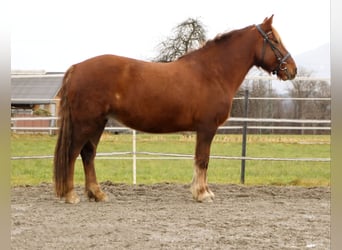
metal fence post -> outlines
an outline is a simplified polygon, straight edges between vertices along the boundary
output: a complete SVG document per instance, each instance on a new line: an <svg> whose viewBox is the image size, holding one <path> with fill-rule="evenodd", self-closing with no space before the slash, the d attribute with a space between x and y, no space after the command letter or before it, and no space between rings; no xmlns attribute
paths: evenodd
<svg viewBox="0 0 342 250"><path fill-rule="evenodd" d="M243 184L245 183L245 163L246 161L244 157L246 157L246 153L247 137L247 120L245 120L243 124L243 128L242 147L242 157L243 157L241 161L241 170L240 183ZM248 118L248 95L249 93L247 89L245 90L244 105L244 118Z"/></svg>
<svg viewBox="0 0 342 250"><path fill-rule="evenodd" d="M136 130L133 130L132 133L132 151L133 169L132 168L133 175L133 183L135 186L136 182Z"/></svg>

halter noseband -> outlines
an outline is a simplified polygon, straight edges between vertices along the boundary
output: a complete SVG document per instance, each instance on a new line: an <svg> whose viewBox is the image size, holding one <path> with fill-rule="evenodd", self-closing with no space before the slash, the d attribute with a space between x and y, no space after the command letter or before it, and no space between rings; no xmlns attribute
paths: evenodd
<svg viewBox="0 0 342 250"><path fill-rule="evenodd" d="M268 36L269 35L265 33L260 26L261 25L256 25L256 27L262 36L263 36L264 40L262 51L262 58L261 62L265 61L264 60L265 51L266 43L268 43L269 44L277 59L279 64L278 65L275 69L271 70L273 74L277 74L279 70L281 71L285 71L285 72L289 77L289 74L286 65L287 64L286 60L291 56L290 53L287 53L284 57L278 48L271 42Z"/></svg>

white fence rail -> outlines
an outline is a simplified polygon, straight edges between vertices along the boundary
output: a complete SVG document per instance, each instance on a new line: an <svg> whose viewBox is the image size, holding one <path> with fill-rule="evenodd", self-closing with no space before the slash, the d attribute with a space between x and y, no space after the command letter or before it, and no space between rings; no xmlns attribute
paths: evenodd
<svg viewBox="0 0 342 250"><path fill-rule="evenodd" d="M183 154L174 154L159 152L136 152L136 145L137 141L136 136L136 131L125 127L106 127L105 131L129 131L132 135L132 151L120 152L98 153L97 154L98 159L123 159L132 160L133 184L136 184L136 174L137 160L179 160L193 159L193 155ZM228 121L235 122L241 122L245 124L249 122L261 123L272 123L272 126L261 125L263 126L248 125L248 129L271 130L331 130L331 120L293 119L281 119L259 118L247 118L231 117ZM330 162L331 158L284 158L262 157L230 156L218 156L212 155L210 159L220 159L248 161L271 161L322 162ZM51 116L53 117L11 117L11 125L18 121L29 121L44 120L50 121L51 126L45 127L11 126L11 131L54 131L58 130L57 123L58 117ZM251 97L247 100L321 100L330 101L330 98L279 98ZM10 158L13 160L46 159L52 159L53 155L43 155L41 156L14 156ZM233 125L220 126L218 130L227 129L242 129L243 125L239 126ZM302 126L274 126L273 123L284 123L301 124ZM305 124L323 124L323 127L317 126L303 126ZM243 97L234 99L245 99ZM51 102L58 100L54 98Z"/></svg>
<svg viewBox="0 0 342 250"><path fill-rule="evenodd" d="M134 160L133 157L134 156L136 160L141 160L166 159L193 159L194 155L184 154L178 154L158 152L145 152L143 151L137 152L136 149L137 140L136 135L136 131L126 127L112 127L107 129L120 130L125 130L132 134L132 151L116 152L102 153L98 153L95 155L101 159L129 159ZM262 157L252 157L230 156L214 156L214 155L209 158L216 159L241 160L249 160L272 161L303 161L322 162L326 162L330 161L330 158L284 158ZM35 156L14 156L10 158L13 160L41 159L50 159L54 157L51 155L40 155ZM223 126L217 129L227 129ZM144 156L139 158L138 155Z"/></svg>
<svg viewBox="0 0 342 250"><path fill-rule="evenodd" d="M302 120L296 119L280 119L258 118L245 118L231 117L228 121L241 122L251 122L274 123L287 123L310 124L331 124L331 120L323 120L301 119ZM299 126L248 126L248 129L262 129L266 130L268 129L272 130L275 129L298 130L331 130L331 127L321 127L317 126L313 127L313 126L309 127ZM53 126L49 127L35 127L25 126L21 127L13 126L11 128L12 131L20 130L35 131L43 131L58 130L58 127ZM10 122L21 121L27 121L48 120L58 120L58 117L12 117ZM128 128L124 127L106 127L105 130L108 131L115 130L113 131L128 130ZM222 126L218 129L238 129L242 128L242 126Z"/></svg>
<svg viewBox="0 0 342 250"><path fill-rule="evenodd" d="M119 152L97 153L96 155L98 160L132 160L132 168L133 178L132 183L136 185L136 177L137 161L144 160L193 160L194 155L186 154L180 154L157 152L148 152L142 151L138 152L136 149L137 140L136 135L136 131L126 128L121 127L111 128L111 129L120 130L126 130L132 132L132 151ZM210 159L238 160L243 161L280 161L303 162L329 162L332 160L329 158L285 158L263 157L254 157L232 156L223 156L211 155ZM12 156L10 160L21 160L44 159L51 159L54 157L51 155L40 155L35 156ZM224 128L223 126L218 129Z"/></svg>

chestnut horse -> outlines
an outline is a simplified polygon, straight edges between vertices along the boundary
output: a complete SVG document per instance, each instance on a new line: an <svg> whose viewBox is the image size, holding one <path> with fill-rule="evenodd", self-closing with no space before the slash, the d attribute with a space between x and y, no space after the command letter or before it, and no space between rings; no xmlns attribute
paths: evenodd
<svg viewBox="0 0 342 250"><path fill-rule="evenodd" d="M76 158L81 154L85 175L85 190L88 198L97 201L107 201L107 196L101 189L97 181L94 164L97 146L109 116L113 117L123 124L137 130L152 133L165 133L183 131L196 131L196 143L193 178L191 188L193 198L197 201L212 201L214 195L207 184L207 172L211 143L218 127L227 120L232 106L233 97L250 69L254 65L276 75L282 80L289 80L295 77L297 69L293 59L283 45L277 32L272 26L273 15L261 23L220 35L208 42L201 48L185 55L174 62L164 63L146 62L113 55L102 55L71 66L65 74L59 95L61 99L60 116L61 123L54 158L54 180L56 196L65 198L66 203L79 203L79 198L74 190L74 166Z"/></svg>

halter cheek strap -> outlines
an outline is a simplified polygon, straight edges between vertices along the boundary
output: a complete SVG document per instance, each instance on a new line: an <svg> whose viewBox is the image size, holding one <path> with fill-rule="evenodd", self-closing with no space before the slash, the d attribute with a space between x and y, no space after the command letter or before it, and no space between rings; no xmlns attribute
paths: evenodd
<svg viewBox="0 0 342 250"><path fill-rule="evenodd" d="M262 49L262 54L261 63L262 61L263 63L265 54L266 46L267 42L269 44L277 59L279 64L278 65L275 69L272 70L272 73L275 74L280 70L285 72L287 75L288 73L286 65L286 60L291 56L290 53L287 53L284 57L278 48L271 42L268 36L269 35L265 33L260 26L261 25L256 25L256 27L264 39L264 41Z"/></svg>
<svg viewBox="0 0 342 250"><path fill-rule="evenodd" d="M265 61L264 60L265 51L266 47L266 43L269 42L269 39L267 34L261 29L260 25L257 25L256 27L263 37L264 38L263 42L264 41L262 49L262 57L261 62Z"/></svg>

